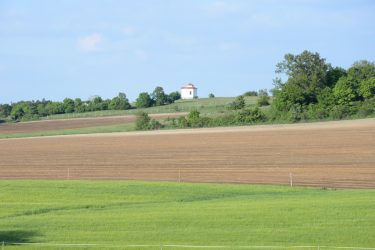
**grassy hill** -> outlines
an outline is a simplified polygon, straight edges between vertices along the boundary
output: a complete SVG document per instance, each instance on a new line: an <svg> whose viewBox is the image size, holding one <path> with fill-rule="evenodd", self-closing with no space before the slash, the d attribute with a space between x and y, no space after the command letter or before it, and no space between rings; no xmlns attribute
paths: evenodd
<svg viewBox="0 0 375 250"><path fill-rule="evenodd" d="M240 249L240 246L285 246L281 249L292 249L290 246L316 246L309 248L294 247L293 249L317 249L318 244L323 249L332 249L327 246L375 247L375 215L372 210L375 199L375 190L341 190L306 188L294 188L279 186L238 185L228 184L199 184L156 182L112 181L48 181L6 180L0 182L1 195L0 218L0 240L5 242L5 249L158 249L163 245L162 249L198 249L194 247L172 247L167 245L222 246L228 249ZM27 245L10 245L19 242ZM38 246L31 243L43 243ZM269 249L264 247L251 249Z"/></svg>
<svg viewBox="0 0 375 250"><path fill-rule="evenodd" d="M65 119L76 118L93 117L110 116L125 115L134 114L141 110L146 112L150 114L165 113L184 112L189 112L194 109L199 110L202 114L207 115L213 115L227 112L227 108L228 104L234 101L235 97L216 97L214 98L202 98L190 100L179 100L172 104L161 106L147 108L141 109L119 110L110 110L89 112L81 113L63 114L51 115L41 119ZM253 105L256 103L257 97L245 97L246 105Z"/></svg>

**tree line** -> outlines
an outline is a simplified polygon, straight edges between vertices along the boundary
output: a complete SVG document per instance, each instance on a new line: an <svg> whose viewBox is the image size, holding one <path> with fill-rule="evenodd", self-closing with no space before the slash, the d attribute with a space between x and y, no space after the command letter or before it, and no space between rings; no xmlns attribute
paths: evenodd
<svg viewBox="0 0 375 250"><path fill-rule="evenodd" d="M285 121L316 120L329 118L334 119L341 119L353 116L362 117L366 117L375 113L375 63L364 60L355 62L347 69L340 67L334 67L317 53L313 53L308 51L304 51L300 54L296 55L290 54L286 54L283 61L277 64L276 71L278 75L283 74L288 77L284 82L280 76L274 79L275 88L273 90L273 96L274 96L269 115L270 119L278 121Z"/></svg>
<svg viewBox="0 0 375 250"><path fill-rule="evenodd" d="M152 93L143 92L139 94L138 98L136 100L134 106L130 103L125 93L120 92L118 95L110 99L104 99L99 96L95 96L85 101L79 98L72 99L70 98L65 98L62 102L46 100L45 99L34 101L24 101L8 104L0 104L0 118L5 119L9 118L15 121L28 120L35 120L50 115L59 114L80 113L93 111L110 110L125 110L137 108L144 108L164 105L172 103L181 98L180 93L176 91L169 94L165 94L163 87L157 86Z"/></svg>

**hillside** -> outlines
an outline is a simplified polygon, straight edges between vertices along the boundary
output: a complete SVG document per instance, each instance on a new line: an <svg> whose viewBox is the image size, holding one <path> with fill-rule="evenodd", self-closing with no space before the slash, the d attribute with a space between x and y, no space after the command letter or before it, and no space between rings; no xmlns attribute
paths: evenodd
<svg viewBox="0 0 375 250"><path fill-rule="evenodd" d="M216 98L207 98L188 100L179 100L172 104L161 106L141 109L119 110L110 110L91 112L66 114L62 114L49 116L37 121L12 123L13 122L4 123L0 123L0 138L9 138L28 137L52 135L78 134L118 132L123 132L135 130L134 123L136 119L134 115L139 111L143 111L149 113L150 117L159 120L174 118L185 115L192 110L198 110L204 115L211 116L216 116L231 113L227 108L228 104L234 101L235 97L220 97ZM246 105L250 106L256 103L257 97L245 97Z"/></svg>

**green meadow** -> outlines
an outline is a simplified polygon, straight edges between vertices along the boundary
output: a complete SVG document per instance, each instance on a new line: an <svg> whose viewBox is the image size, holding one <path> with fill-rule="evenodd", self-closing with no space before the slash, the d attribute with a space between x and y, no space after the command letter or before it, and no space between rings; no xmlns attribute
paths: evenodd
<svg viewBox="0 0 375 250"><path fill-rule="evenodd" d="M153 182L127 181L82 181L68 180L64 181L30 180L0 180L0 244L4 241L3 249L198 249L192 246L213 246L210 248L240 249L245 246L254 246L250 249L269 249L255 246L285 246L281 249L300 249L292 246L321 246L320 249L329 249L334 246L339 247L375 247L375 190L328 189L316 188L293 188L282 186ZM16 245L12 243L23 243L26 245Z"/></svg>

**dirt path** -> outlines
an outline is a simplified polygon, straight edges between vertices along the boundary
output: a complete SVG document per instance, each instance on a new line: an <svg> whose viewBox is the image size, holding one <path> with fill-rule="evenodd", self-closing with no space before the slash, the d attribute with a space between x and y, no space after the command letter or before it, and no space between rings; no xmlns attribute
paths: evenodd
<svg viewBox="0 0 375 250"><path fill-rule="evenodd" d="M291 173L294 185L333 187L375 188L375 119L319 123L284 125L272 125L232 128L226 128L128 133L50 137L0 140L0 178L87 179L126 179L213 182L289 184Z"/></svg>

